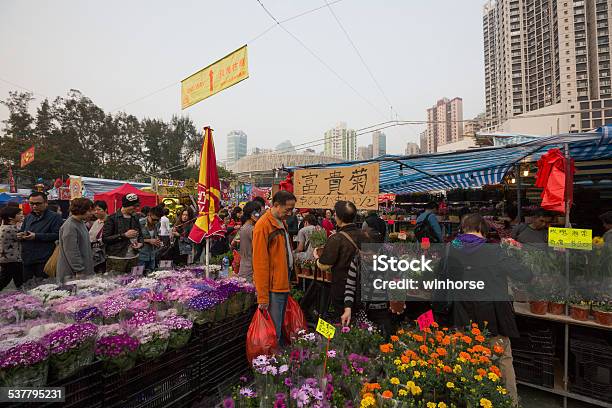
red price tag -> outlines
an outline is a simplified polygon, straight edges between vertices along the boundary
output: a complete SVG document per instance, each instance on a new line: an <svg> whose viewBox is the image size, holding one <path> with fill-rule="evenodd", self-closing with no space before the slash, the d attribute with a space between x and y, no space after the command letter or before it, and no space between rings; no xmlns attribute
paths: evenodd
<svg viewBox="0 0 612 408"><path fill-rule="evenodd" d="M434 318L432 310L429 310L418 317L417 320L419 327L421 331L431 326L432 323L434 323Z"/></svg>

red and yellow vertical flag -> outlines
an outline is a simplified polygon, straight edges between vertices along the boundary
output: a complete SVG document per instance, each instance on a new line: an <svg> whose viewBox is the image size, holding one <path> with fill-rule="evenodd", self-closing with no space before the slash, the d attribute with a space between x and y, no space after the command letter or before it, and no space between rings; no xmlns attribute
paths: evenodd
<svg viewBox="0 0 612 408"><path fill-rule="evenodd" d="M21 153L20 167L22 168L34 161L35 151L35 147L33 146Z"/></svg>
<svg viewBox="0 0 612 408"><path fill-rule="evenodd" d="M199 243L205 238L216 234L220 232L222 228L222 224L217 215L220 205L220 182L218 176L214 144L210 127L204 127L204 140L200 157L200 167L198 185L198 197L197 201L198 209L198 216L194 226L191 231L189 237L192 241Z"/></svg>

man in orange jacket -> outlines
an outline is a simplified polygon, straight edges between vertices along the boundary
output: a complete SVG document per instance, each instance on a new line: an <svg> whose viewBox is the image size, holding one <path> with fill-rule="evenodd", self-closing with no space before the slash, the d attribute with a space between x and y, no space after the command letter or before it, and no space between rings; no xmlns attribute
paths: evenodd
<svg viewBox="0 0 612 408"><path fill-rule="evenodd" d="M285 222L286 218L291 215L296 203L296 198L292 193L283 190L278 192L273 196L271 208L259 219L254 228L252 244L253 250L253 278L257 292L259 308L263 310L268 310L274 323L278 340L280 345L282 334L282 327L290 286L290 274L293 267L293 256L289 236Z"/></svg>

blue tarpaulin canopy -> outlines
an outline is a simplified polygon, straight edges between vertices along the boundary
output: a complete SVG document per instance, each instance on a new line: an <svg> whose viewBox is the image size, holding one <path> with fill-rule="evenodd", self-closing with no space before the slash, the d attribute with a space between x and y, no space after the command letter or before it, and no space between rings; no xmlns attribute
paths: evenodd
<svg viewBox="0 0 612 408"><path fill-rule="evenodd" d="M16 194L10 194L3 192L4 193L0 193L0 204L4 205L10 202L22 203L24 201L24 197Z"/></svg>
<svg viewBox="0 0 612 408"><path fill-rule="evenodd" d="M541 137L514 145L473 149L454 152L407 156L388 155L373 159L367 160L296 167L291 169L308 168L330 168L378 162L380 167L380 191L399 194L459 188L471 188L500 183L508 171L517 163L536 161L551 148L562 148L565 143L569 145L571 157L578 161L612 159L612 125L607 125L594 132Z"/></svg>

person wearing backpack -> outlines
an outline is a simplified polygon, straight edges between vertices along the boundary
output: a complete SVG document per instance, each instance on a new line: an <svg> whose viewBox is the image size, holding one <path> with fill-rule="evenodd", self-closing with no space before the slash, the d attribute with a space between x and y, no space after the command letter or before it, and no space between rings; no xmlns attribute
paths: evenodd
<svg viewBox="0 0 612 408"><path fill-rule="evenodd" d="M425 210L418 217L416 221L416 226L414 231L415 237L420 243L423 238L429 238L430 243L439 243L443 242L443 236L442 229L437 219L436 214L437 204L434 202L430 202L425 206Z"/></svg>
<svg viewBox="0 0 612 408"><path fill-rule="evenodd" d="M362 230L370 235L373 241L378 243L382 243L386 241L387 227L385 221L380 218L377 211L370 211L364 221L362 225Z"/></svg>
<svg viewBox="0 0 612 408"><path fill-rule="evenodd" d="M330 288L330 297L329 304L333 309L328 318L333 322L338 322L345 311L345 290L350 266L358 252L364 239L364 235L361 229L354 223L357 212L356 206L351 201L338 201L335 205L335 219L337 227L337 232L329 237L326 245L322 248L317 248L314 252L318 267L323 271L332 270L332 280Z"/></svg>

